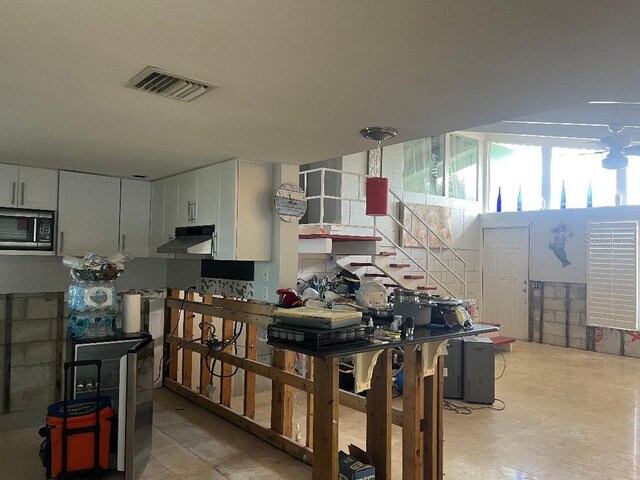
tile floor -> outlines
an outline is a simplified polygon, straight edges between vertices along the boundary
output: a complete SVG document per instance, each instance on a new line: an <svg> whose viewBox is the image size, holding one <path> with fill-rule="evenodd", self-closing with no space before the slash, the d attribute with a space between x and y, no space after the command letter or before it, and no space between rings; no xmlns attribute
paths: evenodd
<svg viewBox="0 0 640 480"><path fill-rule="evenodd" d="M550 480L640 479L640 375L635 371L640 365L639 360L534 344L516 343L513 352L504 354L508 363L504 377L497 381L497 396L507 403L504 411L478 410L469 415L460 415L449 411L445 413L445 471L447 480L478 480L527 479ZM168 391L156 391L154 442L152 457L143 480L194 479L309 479L312 469ZM0 479L34 479L45 478L37 455L39 442L36 429L43 415L24 413L0 416ZM341 444L356 443L363 446L363 415L341 407ZM394 426L393 446L398 452L394 458L393 479L401 478L400 454L401 430ZM501 372L503 361L499 354L496 358L497 371ZM258 418L267 419L267 408L260 408ZM263 395L259 405L268 406L269 399ZM305 405L302 395L296 403Z"/></svg>

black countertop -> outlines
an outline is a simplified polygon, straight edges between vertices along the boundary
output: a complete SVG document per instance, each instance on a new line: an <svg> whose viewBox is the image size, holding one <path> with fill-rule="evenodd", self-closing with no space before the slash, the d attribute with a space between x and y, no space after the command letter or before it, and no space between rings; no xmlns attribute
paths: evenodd
<svg viewBox="0 0 640 480"><path fill-rule="evenodd" d="M461 329L457 330L432 329L424 327L416 327L412 338L383 340L376 337L371 341L362 343L344 344L326 348L320 350L305 348L305 346L294 342L281 342L269 339L268 344L275 348L284 349L289 350L319 358L326 358L351 355L364 352L390 348L394 348L439 341L462 337L488 333L498 331L497 327L485 325L476 325L472 329L466 330Z"/></svg>

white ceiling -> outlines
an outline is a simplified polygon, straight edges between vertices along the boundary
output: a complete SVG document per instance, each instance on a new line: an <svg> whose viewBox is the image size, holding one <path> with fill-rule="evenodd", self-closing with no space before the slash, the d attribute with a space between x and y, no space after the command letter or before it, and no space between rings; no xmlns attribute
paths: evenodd
<svg viewBox="0 0 640 480"><path fill-rule="evenodd" d="M359 128L379 123L399 128L397 142L467 128L614 96L629 96L640 90L640 1L607 2L600 0L475 1L289 0L206 0L174 1L142 0L91 2L84 0L32 1L4 2L0 19L0 161L127 176L139 172L155 178L236 156L272 162L305 163L369 149L373 144L359 137ZM192 103L185 104L123 87L125 83L148 64L221 86Z"/></svg>

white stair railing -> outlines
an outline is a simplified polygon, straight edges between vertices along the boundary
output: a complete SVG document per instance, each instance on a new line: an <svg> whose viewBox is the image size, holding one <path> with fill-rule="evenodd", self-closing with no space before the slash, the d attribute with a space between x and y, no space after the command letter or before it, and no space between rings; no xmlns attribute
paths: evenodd
<svg viewBox="0 0 640 480"><path fill-rule="evenodd" d="M462 295L466 299L467 291L467 263L458 253L393 190L389 190L392 204L388 210L390 212L386 217L397 227L400 239L406 233L419 247L408 247L400 245L400 241L394 239L395 234L381 227L377 218L364 215L364 211L359 215L354 214L354 204L366 205L366 176L358 173L322 167L300 172L300 182L308 201L319 200L318 219L307 219L307 223L301 225L326 229L331 227L361 229L366 229L383 238L389 246L401 252L427 279L452 296L457 296L451 284L459 284ZM340 222L326 222L326 200L339 201L341 210ZM327 194L325 188L327 173L335 174L340 177L341 191L340 196ZM426 230L426 242L420 240L406 224L407 215L414 221L420 224ZM311 174L320 174L318 194L310 195L310 178ZM438 272L450 275L453 281L449 282L439 279L430 268L430 264L439 265ZM424 264L420 261L407 249L418 248L426 254ZM353 195L343 195L348 180L358 185ZM458 274L447 261L458 263L462 268L462 275ZM346 222L342 215L342 205L348 205ZM405 218L401 219L398 214L401 208L404 212ZM438 245L431 245L431 238L436 238ZM443 258L446 253L452 258L447 259Z"/></svg>

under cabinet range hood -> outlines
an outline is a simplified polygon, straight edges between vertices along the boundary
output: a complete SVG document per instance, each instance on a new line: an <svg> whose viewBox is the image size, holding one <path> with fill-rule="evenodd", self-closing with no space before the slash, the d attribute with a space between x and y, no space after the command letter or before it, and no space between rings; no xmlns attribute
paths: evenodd
<svg viewBox="0 0 640 480"><path fill-rule="evenodd" d="M204 226L177 227L175 230L175 238L157 248L157 253L182 254L190 254L214 256L216 247L216 234L214 225L208 225Z"/></svg>

